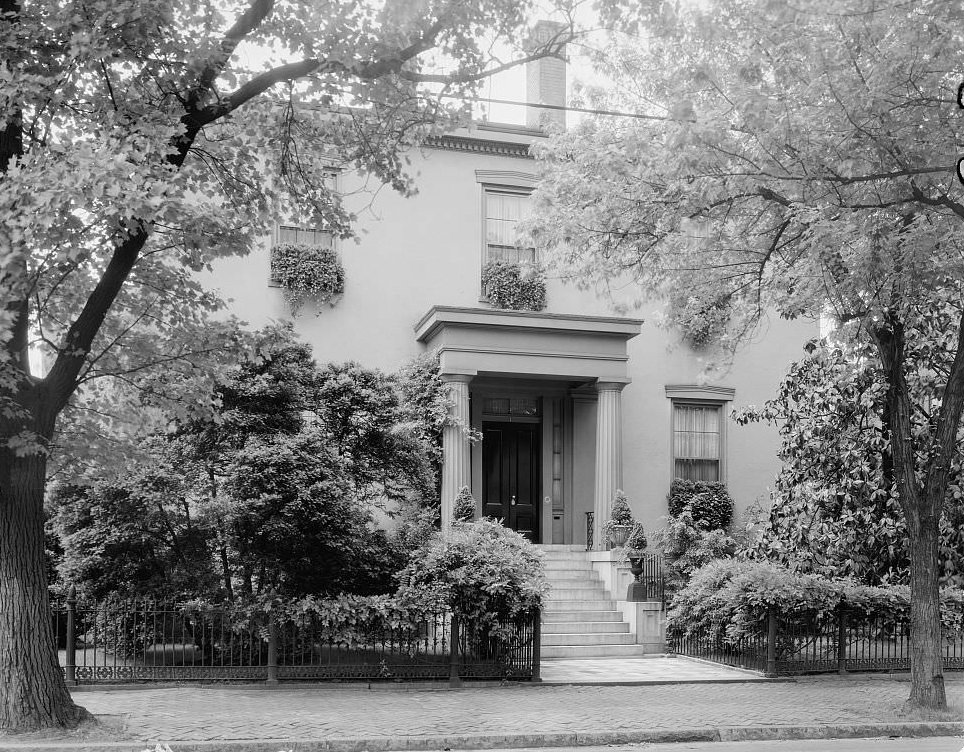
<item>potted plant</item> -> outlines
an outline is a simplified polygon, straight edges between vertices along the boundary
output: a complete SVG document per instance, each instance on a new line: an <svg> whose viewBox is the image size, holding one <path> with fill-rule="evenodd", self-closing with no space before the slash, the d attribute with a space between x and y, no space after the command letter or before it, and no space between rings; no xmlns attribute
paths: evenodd
<svg viewBox="0 0 964 752"><path fill-rule="evenodd" d="M610 516L603 526L611 548L624 545L632 528L634 521L627 497L622 490L616 490L611 507Z"/></svg>
<svg viewBox="0 0 964 752"><path fill-rule="evenodd" d="M642 561L648 544L643 525L637 521L633 525L625 543L625 554L627 559L630 563L630 568L636 582L640 582L640 576L643 570Z"/></svg>
<svg viewBox="0 0 964 752"><path fill-rule="evenodd" d="M652 572L645 582L640 579L644 569L643 564L646 554L648 543L643 526L640 522L635 522L626 541L625 550L625 556L629 562L634 581L629 584L627 595L627 600L632 602L645 601L652 599L660 599L660 590L657 581L653 581Z"/></svg>

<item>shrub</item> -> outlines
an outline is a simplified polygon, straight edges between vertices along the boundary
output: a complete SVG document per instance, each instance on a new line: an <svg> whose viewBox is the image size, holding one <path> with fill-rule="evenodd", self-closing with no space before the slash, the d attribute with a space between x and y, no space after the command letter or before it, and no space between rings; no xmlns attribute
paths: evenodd
<svg viewBox="0 0 964 752"><path fill-rule="evenodd" d="M474 519L476 510L476 501L467 486L462 486L454 502L453 515L453 522L470 522Z"/></svg>
<svg viewBox="0 0 964 752"><path fill-rule="evenodd" d="M440 599L457 614L493 634L499 633L501 621L512 619L539 607L548 588L540 555L526 538L492 520L484 518L475 522L454 524L446 535L436 534L400 574L399 599L416 603Z"/></svg>
<svg viewBox="0 0 964 752"><path fill-rule="evenodd" d="M667 523L665 528L655 531L654 536L655 542L662 551L666 562L665 567L666 589L669 594L673 594L688 582L693 572L717 559L733 556L736 549L736 542L725 531L708 529L704 524L696 524L689 509L685 509L678 517L665 518Z"/></svg>
<svg viewBox="0 0 964 752"><path fill-rule="evenodd" d="M625 545L627 556L634 552L642 553L647 548L648 543L643 525L639 522L635 522L630 532Z"/></svg>
<svg viewBox="0 0 964 752"><path fill-rule="evenodd" d="M540 267L532 264L521 265L502 261L490 261L484 266L482 274L482 284L485 295L494 307L512 310L522 310L539 311L546 307L546 291L544 275Z"/></svg>
<svg viewBox="0 0 964 752"><path fill-rule="evenodd" d="M668 612L669 628L677 634L698 632L725 624L727 637L732 640L761 629L769 608L776 608L785 619L799 619L828 612L843 606L870 615L879 614L906 616L909 612L910 594L907 586L872 587L860 584L849 578L832 578L795 572L779 564L724 558L710 563L693 574L688 584L677 593ZM964 612L964 592L948 588L941 591L942 622L946 631L960 631Z"/></svg>
<svg viewBox="0 0 964 752"><path fill-rule="evenodd" d="M293 314L296 314L305 300L310 297L315 297L321 302L328 302L333 296L344 292L345 272L338 255L333 249L299 244L283 243L273 247L271 251L271 278L282 287Z"/></svg>
<svg viewBox="0 0 964 752"><path fill-rule="evenodd" d="M733 503L727 491L725 484L721 482L695 481L676 478L672 482L668 499L669 514L674 517L679 517L688 508L695 524L704 526L710 530L724 530L728 528L733 516Z"/></svg>

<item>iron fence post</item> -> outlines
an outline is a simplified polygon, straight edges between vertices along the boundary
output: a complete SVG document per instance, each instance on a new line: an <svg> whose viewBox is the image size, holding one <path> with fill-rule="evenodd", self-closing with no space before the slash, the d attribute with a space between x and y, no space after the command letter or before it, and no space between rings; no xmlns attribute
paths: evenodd
<svg viewBox="0 0 964 752"><path fill-rule="evenodd" d="M541 610L537 608L534 614L532 660L532 682L541 682Z"/></svg>
<svg viewBox="0 0 964 752"><path fill-rule="evenodd" d="M837 665L838 674L843 674L847 673L846 665L847 649L847 613L844 607L841 605L838 610L838 626Z"/></svg>
<svg viewBox="0 0 964 752"><path fill-rule="evenodd" d="M451 617L450 634L450 668L449 683L450 687L455 688L462 687L462 681L459 675L459 620L457 615L453 612Z"/></svg>
<svg viewBox="0 0 964 752"><path fill-rule="evenodd" d="M594 547L594 511L586 511L587 538L586 551L592 551Z"/></svg>
<svg viewBox="0 0 964 752"><path fill-rule="evenodd" d="M72 584L69 589L66 602L67 613L66 636L65 678L68 685L76 685L76 661L75 616L77 599L75 586Z"/></svg>
<svg viewBox="0 0 964 752"><path fill-rule="evenodd" d="M765 676L769 677L773 677L777 676L776 665L777 620L776 610L772 607L768 609L766 669Z"/></svg>
<svg viewBox="0 0 964 752"><path fill-rule="evenodd" d="M275 614L269 614L268 633L267 677L265 682L269 685L278 685L278 647L277 624Z"/></svg>

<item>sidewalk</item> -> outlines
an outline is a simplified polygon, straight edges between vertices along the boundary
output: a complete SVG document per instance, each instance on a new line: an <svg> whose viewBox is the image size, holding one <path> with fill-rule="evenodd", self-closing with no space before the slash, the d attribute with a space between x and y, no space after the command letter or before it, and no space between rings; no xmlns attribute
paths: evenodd
<svg viewBox="0 0 964 752"><path fill-rule="evenodd" d="M158 743L169 743L174 750L277 752L281 750L358 752L362 751L561 746L659 741L812 738L837 736L964 735L964 723L920 723L901 716L899 708L909 693L909 683L888 677L849 679L829 678L788 682L762 683L702 683L635 686L512 685L454 690L385 685L319 685L271 689L221 686L78 691L74 698L93 713L114 724L82 742L67 736L48 739L0 736L0 750L87 750L91 752L152 749ZM964 682L950 678L948 696L960 718L964 701Z"/></svg>

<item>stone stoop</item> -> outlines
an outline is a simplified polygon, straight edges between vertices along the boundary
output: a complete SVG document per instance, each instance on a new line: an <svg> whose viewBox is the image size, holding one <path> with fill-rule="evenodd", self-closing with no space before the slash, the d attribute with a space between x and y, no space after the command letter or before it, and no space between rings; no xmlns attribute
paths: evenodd
<svg viewBox="0 0 964 752"><path fill-rule="evenodd" d="M574 545L541 545L547 578L551 586L543 611L541 625L542 637L541 658L546 659L563 658L644 657L643 646L635 644L635 638L599 575L593 568L584 546Z"/></svg>

